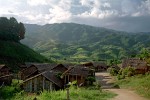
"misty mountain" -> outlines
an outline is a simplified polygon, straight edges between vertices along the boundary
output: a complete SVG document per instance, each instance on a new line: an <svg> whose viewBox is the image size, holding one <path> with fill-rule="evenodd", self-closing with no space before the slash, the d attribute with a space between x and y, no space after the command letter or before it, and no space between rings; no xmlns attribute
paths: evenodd
<svg viewBox="0 0 150 100"><path fill-rule="evenodd" d="M81 61L88 60L89 60L112 59L117 58L121 59L130 55L134 55L140 52L142 48L148 48L150 45L150 33L141 33L130 33L121 31L117 31L109 29L99 27L95 27L91 26L72 23L63 23L59 24L55 23L57 24L47 24L42 26L33 24L25 24L26 31L26 35L24 40L20 41L23 43L29 46L38 52L44 55L49 58L73 60L77 60L80 59Z"/></svg>

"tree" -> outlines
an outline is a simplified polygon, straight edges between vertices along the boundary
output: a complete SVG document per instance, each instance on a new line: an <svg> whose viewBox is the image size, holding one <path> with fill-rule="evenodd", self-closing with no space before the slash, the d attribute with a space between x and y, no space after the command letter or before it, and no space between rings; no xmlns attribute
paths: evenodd
<svg viewBox="0 0 150 100"><path fill-rule="evenodd" d="M139 55L141 59L145 60L145 59L149 58L150 54L149 55L149 50L145 48L144 47L141 51L140 55Z"/></svg>
<svg viewBox="0 0 150 100"><path fill-rule="evenodd" d="M23 23L20 22L19 25L19 31L18 35L20 40L23 39L24 39L25 32L25 28L23 24Z"/></svg>
<svg viewBox="0 0 150 100"><path fill-rule="evenodd" d="M19 24L18 22L14 17L10 17L10 19L8 19L5 17L0 17L0 39L5 40L13 41L17 42L21 40L22 39L24 39L25 32L25 28L23 24L23 23L20 22Z"/></svg>

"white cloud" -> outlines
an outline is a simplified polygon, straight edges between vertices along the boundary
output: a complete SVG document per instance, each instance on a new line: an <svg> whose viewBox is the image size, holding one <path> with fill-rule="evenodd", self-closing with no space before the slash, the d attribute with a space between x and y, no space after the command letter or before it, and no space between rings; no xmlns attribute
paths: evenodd
<svg viewBox="0 0 150 100"><path fill-rule="evenodd" d="M27 23L43 24L50 23L73 22L77 22L80 23L93 25L98 26L104 26L109 27L107 26L114 28L114 26L125 25L129 23L132 21L127 21L135 17L136 18L140 17L141 19L145 16L150 16L150 0L4 0L0 0L0 16L9 16L7 17L13 16L15 17L20 21ZM126 20L128 23L126 23L122 20Z"/></svg>
<svg viewBox="0 0 150 100"><path fill-rule="evenodd" d="M47 5L46 0L27 0L27 3L31 6L46 5Z"/></svg>

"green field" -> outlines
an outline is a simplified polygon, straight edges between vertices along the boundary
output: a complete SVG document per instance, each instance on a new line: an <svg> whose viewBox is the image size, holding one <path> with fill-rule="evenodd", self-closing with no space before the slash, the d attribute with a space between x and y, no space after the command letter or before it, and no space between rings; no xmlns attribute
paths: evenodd
<svg viewBox="0 0 150 100"><path fill-rule="evenodd" d="M20 89L16 89L12 86L7 86L0 90L1 93L3 97L3 99L14 100L32 100L36 98L36 100L67 100L67 94L66 90L55 91L47 92L49 91L40 92L40 94L38 95L34 93L28 93L28 94L24 92L19 90ZM110 98L114 98L112 97L116 96L116 94L109 92L103 91L96 89L80 88L76 88L73 87L69 88L69 96L70 100L106 100ZM17 92L18 91L20 92Z"/></svg>

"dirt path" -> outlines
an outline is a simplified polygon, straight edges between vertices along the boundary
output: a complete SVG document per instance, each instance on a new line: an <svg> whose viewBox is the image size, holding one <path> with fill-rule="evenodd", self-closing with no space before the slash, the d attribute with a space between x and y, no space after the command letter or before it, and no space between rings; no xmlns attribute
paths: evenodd
<svg viewBox="0 0 150 100"><path fill-rule="evenodd" d="M97 81L98 82L102 85L102 89L107 90L105 91L110 91L115 93L118 95L114 98L110 99L111 100L148 100L144 98L139 96L140 95L138 95L133 91L131 91L127 89L118 89L120 88L117 89L113 88L113 80L111 76L110 77L109 73L105 72L98 72L100 73L96 73L96 77Z"/></svg>

